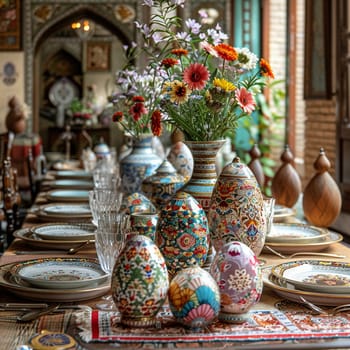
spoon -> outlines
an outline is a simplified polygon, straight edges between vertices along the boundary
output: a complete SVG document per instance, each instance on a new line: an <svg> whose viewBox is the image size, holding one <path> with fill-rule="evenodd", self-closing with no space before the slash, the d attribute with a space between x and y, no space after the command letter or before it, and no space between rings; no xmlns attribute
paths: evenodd
<svg viewBox="0 0 350 350"><path fill-rule="evenodd" d="M74 248L70 248L67 252L68 255L72 255L74 254L90 243L90 240L88 240L86 241Z"/></svg>
<svg viewBox="0 0 350 350"><path fill-rule="evenodd" d="M315 252L298 252L288 255L287 256L282 254L269 246L263 246L272 253L284 259L290 259L297 256L318 256L327 257L338 258L342 259L346 257L347 256L329 253Z"/></svg>

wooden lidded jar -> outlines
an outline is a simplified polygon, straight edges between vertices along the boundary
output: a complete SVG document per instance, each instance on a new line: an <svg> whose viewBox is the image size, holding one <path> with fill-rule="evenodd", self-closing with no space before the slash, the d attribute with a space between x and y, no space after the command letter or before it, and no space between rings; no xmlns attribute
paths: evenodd
<svg viewBox="0 0 350 350"><path fill-rule="evenodd" d="M314 167L316 173L307 185L304 191L303 200L303 207L304 215L311 224L321 227L328 227L338 216L341 210L342 200L340 191L336 182L328 172L331 166L331 164L322 147L318 156L314 163Z"/></svg>

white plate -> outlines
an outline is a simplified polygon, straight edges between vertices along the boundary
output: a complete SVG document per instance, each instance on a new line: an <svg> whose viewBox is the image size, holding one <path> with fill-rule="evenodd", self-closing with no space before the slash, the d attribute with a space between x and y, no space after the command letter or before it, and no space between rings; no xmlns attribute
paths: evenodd
<svg viewBox="0 0 350 350"><path fill-rule="evenodd" d="M327 230L305 224L293 223L272 223L271 230L266 237L266 243L275 242L295 243L299 243L307 244L313 242L317 242L324 241L328 234Z"/></svg>
<svg viewBox="0 0 350 350"><path fill-rule="evenodd" d="M90 240L94 239L94 234L95 230L94 226L90 225L74 224L68 224L61 223L57 224L48 224L35 226L32 230L35 234L44 239L51 240L62 240L66 241L85 240Z"/></svg>
<svg viewBox="0 0 350 350"><path fill-rule="evenodd" d="M55 203L57 204L53 204L45 205L41 206L39 212L45 213L47 215L54 216L58 216L62 217L63 216L68 217L66 216L81 217L91 217L91 212L90 208L88 204L75 204L59 203Z"/></svg>
<svg viewBox="0 0 350 350"><path fill-rule="evenodd" d="M92 189L93 187L93 183L92 181L88 181L72 179L60 179L62 180L57 180L50 182L50 186L53 188L76 189Z"/></svg>
<svg viewBox="0 0 350 350"><path fill-rule="evenodd" d="M334 244L342 241L344 237L340 234L335 232L329 231L327 236L326 234L325 240L320 242L311 242L307 244L307 252L318 252L323 250ZM266 245L271 247L279 252L283 254L292 254L298 252L305 252L306 248L305 243L300 243L294 242L296 243L278 242L266 242L265 246ZM271 252L267 250L264 250L264 253L268 253L271 254Z"/></svg>
<svg viewBox="0 0 350 350"><path fill-rule="evenodd" d="M92 179L92 175L91 172L88 172L84 170L58 170L60 171L56 171L55 176L58 179L76 179L76 178L80 179L84 178L85 179Z"/></svg>
<svg viewBox="0 0 350 350"><path fill-rule="evenodd" d="M294 285L297 289L318 292L338 294L350 294L350 263L337 262L333 261L313 260L302 260L298 261L292 261L280 264L272 268L271 273L283 282L288 282Z"/></svg>
<svg viewBox="0 0 350 350"><path fill-rule="evenodd" d="M270 274L271 270L270 266L262 269L262 273L264 285L264 288L267 287L271 288L276 294L285 299L297 302L301 302L300 296L302 296L309 301L315 304L327 306L336 306L350 303L350 294L341 294L323 293L307 291L299 290L295 288L295 286L287 282L282 285Z"/></svg>
<svg viewBox="0 0 350 350"><path fill-rule="evenodd" d="M295 209L284 206L277 204L275 204L274 209L273 222L283 222L287 219L293 216L295 216L296 212Z"/></svg>
<svg viewBox="0 0 350 350"><path fill-rule="evenodd" d="M91 259L79 258L43 258L41 259L31 260L18 263L11 268L10 273L18 276L23 280L37 287L52 289L65 289L80 288L103 282L109 277L100 267L99 263Z"/></svg>
<svg viewBox="0 0 350 350"><path fill-rule="evenodd" d="M12 274L8 271L17 263L10 263L2 266L0 270L0 286L17 296L26 299L44 302L73 302L93 299L99 297L108 293L110 289L110 281L108 280L102 283L89 286L89 287L73 289L48 289L38 288L33 286Z"/></svg>
<svg viewBox="0 0 350 350"><path fill-rule="evenodd" d="M49 201L64 202L88 202L89 200L89 191L87 190L70 190L58 189L56 190L48 191L46 196Z"/></svg>
<svg viewBox="0 0 350 350"><path fill-rule="evenodd" d="M71 248L74 248L87 241L85 239L83 240L77 237L77 240L47 240L42 238L35 234L32 230L35 226L31 228L22 228L14 232L14 237L20 239L30 246L33 247L38 248L51 249L55 250L60 249L67 250ZM94 239L89 243L94 245Z"/></svg>

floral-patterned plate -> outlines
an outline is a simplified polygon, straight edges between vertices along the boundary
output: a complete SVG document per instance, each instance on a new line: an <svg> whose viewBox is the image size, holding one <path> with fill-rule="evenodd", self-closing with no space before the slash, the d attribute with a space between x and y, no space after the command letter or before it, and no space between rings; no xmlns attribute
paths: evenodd
<svg viewBox="0 0 350 350"><path fill-rule="evenodd" d="M16 264L10 269L10 273L17 276L32 285L40 288L57 289L61 289L82 288L94 284L103 282L109 277L101 268L98 262L92 259L82 258L41 258L43 259L30 260L22 262Z"/></svg>
<svg viewBox="0 0 350 350"><path fill-rule="evenodd" d="M266 237L266 243L274 242L301 243L307 244L313 242L319 242L325 240L326 236L328 235L328 231L324 229L312 226L306 224L296 223L273 223L270 231Z"/></svg>
<svg viewBox="0 0 350 350"><path fill-rule="evenodd" d="M290 283L300 290L304 290L327 293L344 294L350 294L350 263L319 260L300 260L298 261L291 261L274 266L271 271L271 274L281 281Z"/></svg>
<svg viewBox="0 0 350 350"><path fill-rule="evenodd" d="M317 305L336 306L350 303L350 294L323 293L318 292L306 291L297 289L293 284L286 282L282 282L277 278L271 274L271 267L262 268L262 273L264 288L269 288L282 298L293 301L297 302L301 302L300 296L302 296L309 301Z"/></svg>

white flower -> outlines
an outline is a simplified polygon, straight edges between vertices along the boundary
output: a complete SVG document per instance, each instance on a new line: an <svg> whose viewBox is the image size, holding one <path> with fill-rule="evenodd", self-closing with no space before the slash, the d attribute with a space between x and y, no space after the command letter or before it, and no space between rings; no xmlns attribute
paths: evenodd
<svg viewBox="0 0 350 350"><path fill-rule="evenodd" d="M238 61L239 63L237 64L238 68L244 69L247 70L251 70L255 69L256 66L258 61L258 57L247 48L235 48L235 49L238 54Z"/></svg>

